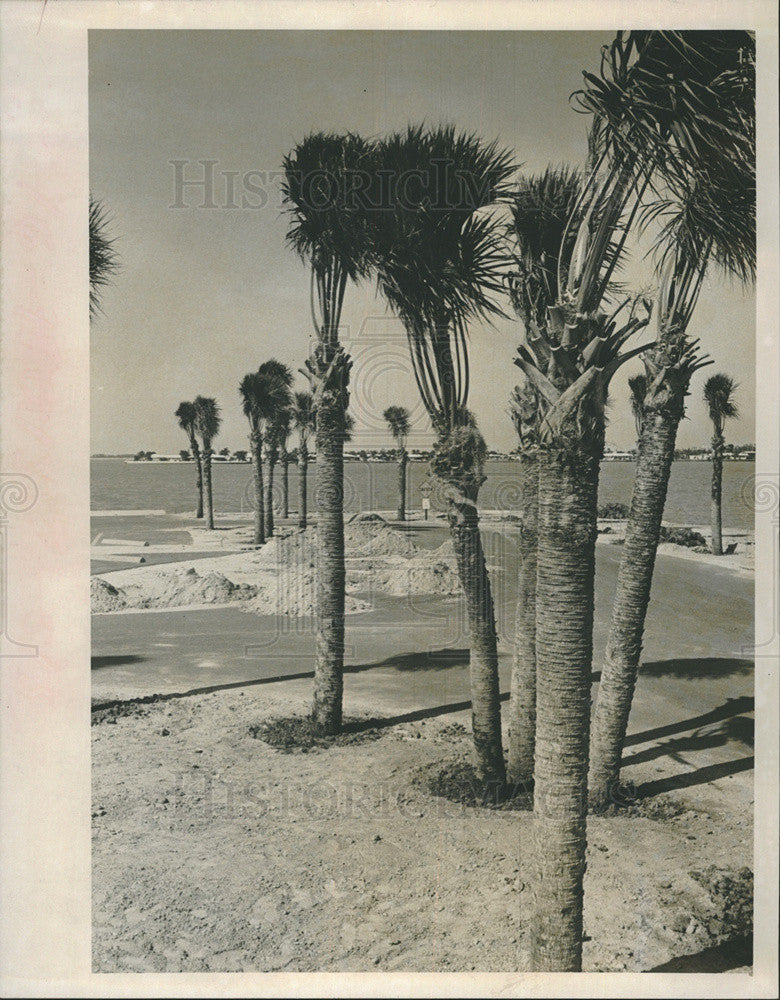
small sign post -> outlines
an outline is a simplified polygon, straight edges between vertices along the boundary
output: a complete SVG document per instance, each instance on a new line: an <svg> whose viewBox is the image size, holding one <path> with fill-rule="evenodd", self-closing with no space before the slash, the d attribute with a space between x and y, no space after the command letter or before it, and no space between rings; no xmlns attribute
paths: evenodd
<svg viewBox="0 0 780 1000"><path fill-rule="evenodd" d="M428 514L431 506L430 501L431 486L428 482L424 482L420 487L420 492L422 496L422 503L421 503L423 514L423 519L427 521L428 519Z"/></svg>

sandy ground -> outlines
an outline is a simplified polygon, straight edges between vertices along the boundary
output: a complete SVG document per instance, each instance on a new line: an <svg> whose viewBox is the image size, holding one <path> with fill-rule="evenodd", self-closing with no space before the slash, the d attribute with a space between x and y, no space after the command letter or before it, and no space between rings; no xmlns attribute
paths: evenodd
<svg viewBox="0 0 780 1000"><path fill-rule="evenodd" d="M467 806L433 795L426 782L448 764L464 764L470 756L466 638L452 634L454 602L443 595L417 604L375 593L371 612L350 617L354 644L348 652L345 707L349 717L375 720L361 742L305 753L285 754L252 735L254 726L270 718L309 710L312 641L310 628L279 632L279 617L243 614L232 607L102 614L94 618L94 703L164 691L163 700L98 709L93 716L93 963L96 971L507 971L527 969L531 814ZM750 953L736 945L717 947L743 933L744 919L722 880L752 866L752 664L746 657L752 587L739 569L659 557L654 603L623 773L637 786L639 807L630 814L590 819L584 962L586 970L722 971L745 968ZM601 649L620 548L600 547L595 649ZM514 596L495 571L503 692L508 688L510 618ZM146 524L147 539L128 529L112 532L126 561L136 544L155 556L154 534ZM417 548L436 549L444 539L441 525L416 532ZM260 649L228 654L243 626ZM191 553L205 544L196 535L189 547L178 538L161 542ZM510 546L491 552L508 559L507 578L513 575ZM132 573L160 573L151 563ZM246 524L227 527L238 539Z"/></svg>

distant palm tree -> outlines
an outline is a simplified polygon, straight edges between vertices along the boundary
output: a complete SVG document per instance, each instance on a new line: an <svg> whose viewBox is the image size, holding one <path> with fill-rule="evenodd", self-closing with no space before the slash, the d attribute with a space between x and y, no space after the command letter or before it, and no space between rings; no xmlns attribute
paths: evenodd
<svg viewBox="0 0 780 1000"><path fill-rule="evenodd" d="M630 397L631 409L634 417L637 437L638 439L641 434L644 411L644 402L647 392L647 376L641 372L629 377L628 382Z"/></svg>
<svg viewBox="0 0 780 1000"><path fill-rule="evenodd" d="M266 541L265 506L263 483L262 457L264 437L270 424L275 418L278 412L289 405L292 374L288 366L274 359L262 363L257 371L244 376L239 387L244 414L248 417L250 428L250 441L253 466L254 492L254 544L259 545Z"/></svg>
<svg viewBox="0 0 780 1000"><path fill-rule="evenodd" d="M713 465L711 491L712 552L716 555L722 555L722 478L725 420L738 416L738 409L732 398L738 386L734 380L726 374L719 373L709 377L704 386L704 398L714 430L712 441L712 461Z"/></svg>
<svg viewBox="0 0 780 1000"><path fill-rule="evenodd" d="M432 470L447 491L449 523L460 581L465 596L469 626L473 740L480 777L486 784L504 787L505 775L501 729L497 642L493 597L480 534L477 496L484 479L484 443L467 412L469 377L466 329L470 320L499 312L493 296L503 290L504 250L496 216L479 211L501 201L515 167L509 153L468 133L457 133L450 125L429 130L413 126L378 143L377 166L385 178L420 177L417 201L408 184L403 196L382 204L370 227L373 243L372 259L380 292L405 326L417 387L434 429L436 440ZM442 163L455 169L442 170Z"/></svg>
<svg viewBox="0 0 780 1000"><path fill-rule="evenodd" d="M108 235L109 220L106 211L100 202L90 196L89 207L89 274L90 292L89 305L90 317L94 317L100 308L100 296L103 289L109 282L118 269L118 256L115 245L115 239Z"/></svg>
<svg viewBox="0 0 780 1000"><path fill-rule="evenodd" d="M175 413L181 427L188 436L191 451L196 463L198 499L196 517L203 518L203 470L201 454L196 434L198 413L195 406L192 402L182 401Z"/></svg>
<svg viewBox="0 0 780 1000"><path fill-rule="evenodd" d="M207 515L207 526L209 530L214 530L211 465L212 455L212 442L219 432L221 421L219 408L214 398L197 396L193 404L196 412L195 427L196 431L200 436L203 447L203 474L205 490L205 500Z"/></svg>
<svg viewBox="0 0 780 1000"><path fill-rule="evenodd" d="M514 391L510 405L510 413L519 437L520 495L520 560L509 709L509 742L507 778L511 786L529 785L533 778L536 712L536 606L539 425L541 410L533 384L527 379ZM548 168L541 175L521 178L510 200L511 221L508 230L514 266L508 278L510 296L514 309L524 325L528 342L539 346L549 307L558 299L559 257L568 220L580 196L582 182L579 172L565 168Z"/></svg>
<svg viewBox="0 0 780 1000"><path fill-rule="evenodd" d="M291 247L311 268L310 302L317 342L305 365L317 412L316 439L317 461L317 577L315 606L316 656L312 718L315 729L324 734L338 733L342 725L345 582L343 496L343 447L351 361L338 339L341 314L347 284L368 274L368 222L352 194L354 176L365 175L372 150L358 135L309 134L284 160L283 195L292 220L286 237Z"/></svg>
<svg viewBox="0 0 780 1000"><path fill-rule="evenodd" d="M308 392L296 392L293 399L292 416L294 426L298 433L299 446L298 451L299 495L298 511L299 515L298 526L304 530L307 526L307 471L309 459L309 450L308 445L311 434L315 432L315 414L312 395Z"/></svg>
<svg viewBox="0 0 780 1000"><path fill-rule="evenodd" d="M397 518L400 522L405 520L406 475L407 470L408 456L406 449L406 444L410 426L409 413L406 408L394 405L389 407L384 411L383 416L389 427L398 449L398 486L399 494L397 514Z"/></svg>

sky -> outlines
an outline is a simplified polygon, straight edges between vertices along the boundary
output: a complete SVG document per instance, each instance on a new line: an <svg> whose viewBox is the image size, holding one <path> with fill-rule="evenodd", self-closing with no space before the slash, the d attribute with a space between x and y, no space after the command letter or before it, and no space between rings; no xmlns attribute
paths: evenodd
<svg viewBox="0 0 780 1000"><path fill-rule="evenodd" d="M236 388L244 375L272 356L299 370L312 345L308 271L285 244L288 217L282 205L278 174L284 155L310 131L354 131L370 137L405 128L409 122L450 123L512 149L522 172L536 173L551 163L583 165L588 119L572 110L568 97L581 83L583 69L597 72L601 46L613 36L605 32L187 31L90 31L90 188L108 211L121 265L90 328L92 453L177 452L188 444L173 415L180 401L200 395L216 397L224 419L216 447L246 448L248 429ZM347 287L341 337L353 359L351 409L357 423L352 448L383 447L392 443L381 414L389 404L406 405L414 416L410 447L427 447L433 439L414 383L403 330L368 284ZM706 375L723 370L737 380L740 416L727 425L727 440L739 443L755 440L755 292L713 272L708 278L688 332L702 341L714 364L695 375L677 446L706 447L712 434L701 393ZM519 321L509 318L470 327L471 405L489 447L508 451L517 445L507 404L520 372L512 362L523 332ZM633 446L636 432L628 401L627 377L642 367L635 360L612 380L606 444L620 449ZM652 262L638 246L622 278L637 289L653 286ZM295 388L309 387L299 374Z"/></svg>

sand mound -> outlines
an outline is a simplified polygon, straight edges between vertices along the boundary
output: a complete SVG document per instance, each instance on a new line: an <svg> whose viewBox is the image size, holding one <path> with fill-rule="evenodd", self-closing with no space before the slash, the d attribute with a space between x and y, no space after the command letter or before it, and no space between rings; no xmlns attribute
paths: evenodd
<svg viewBox="0 0 780 1000"><path fill-rule="evenodd" d="M94 613L116 611L124 609L128 606L126 594L123 589L115 587L106 581L98 577L91 577L91 608Z"/></svg>
<svg viewBox="0 0 780 1000"><path fill-rule="evenodd" d="M256 589L256 595L242 605L241 610L262 615L281 615L287 617L309 617L314 614L316 581L314 566L298 564L282 568L278 576L262 578ZM368 601L355 597L348 592L345 599L345 610L347 614L371 610L371 605Z"/></svg>
<svg viewBox="0 0 780 1000"><path fill-rule="evenodd" d="M348 524L345 528L345 547L348 556L383 556L396 555L411 556L420 551L409 535L402 531L395 530L382 523L362 521Z"/></svg>
<svg viewBox="0 0 780 1000"><path fill-rule="evenodd" d="M428 558L410 559L405 565L377 571L372 579L372 585L375 591L392 596L419 595L425 594L451 596L459 593L459 581L453 565L444 561L432 561Z"/></svg>
<svg viewBox="0 0 780 1000"><path fill-rule="evenodd" d="M254 596L255 588L245 585L236 584L221 573L211 572L202 576L193 568L183 573L169 574L161 581L162 587L157 593L143 599L139 607L175 607L182 606L223 604L247 599Z"/></svg>

